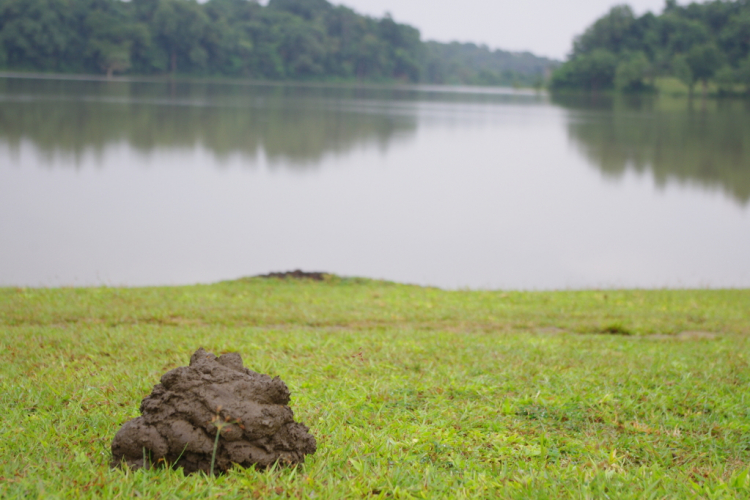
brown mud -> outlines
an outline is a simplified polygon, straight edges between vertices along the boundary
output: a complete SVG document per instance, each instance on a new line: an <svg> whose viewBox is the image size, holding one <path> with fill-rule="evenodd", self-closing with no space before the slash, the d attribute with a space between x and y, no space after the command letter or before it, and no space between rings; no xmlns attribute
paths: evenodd
<svg viewBox="0 0 750 500"><path fill-rule="evenodd" d="M281 272L277 272L256 276L262 278L293 279L307 279L317 281L324 281L331 274L320 272L307 272L300 270L293 270L295 271Z"/></svg>
<svg viewBox="0 0 750 500"><path fill-rule="evenodd" d="M264 468L277 463L293 465L304 462L305 455L316 453L316 441L307 427L294 421L292 411L289 406L290 392L283 380L257 373L245 368L239 353L230 353L217 357L201 348L193 354L188 367L179 367L164 374L149 396L142 401L140 408L142 416L126 422L115 436L112 444L113 466L120 466L124 463L134 469L161 466L182 467L185 473L201 471L207 473L225 472L234 465ZM214 457L214 448L217 432L220 433ZM212 457L216 463L211 471Z"/></svg>

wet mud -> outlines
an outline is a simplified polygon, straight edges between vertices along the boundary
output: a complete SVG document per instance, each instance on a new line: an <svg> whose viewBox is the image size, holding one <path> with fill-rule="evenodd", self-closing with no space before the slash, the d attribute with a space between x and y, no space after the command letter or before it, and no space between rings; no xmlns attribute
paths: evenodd
<svg viewBox="0 0 750 500"><path fill-rule="evenodd" d="M127 465L134 469L161 466L181 467L187 473L202 471L209 474L224 472L234 466L265 468L276 463L293 465L303 463L306 455L316 453L316 441L305 425L295 422L290 405L290 391L281 379L257 373L245 368L239 353L230 353L217 357L201 348L192 355L189 366L176 368L163 375L161 381L141 403L141 416L125 423L115 436L112 445L112 466ZM211 471L212 458L215 463Z"/></svg>

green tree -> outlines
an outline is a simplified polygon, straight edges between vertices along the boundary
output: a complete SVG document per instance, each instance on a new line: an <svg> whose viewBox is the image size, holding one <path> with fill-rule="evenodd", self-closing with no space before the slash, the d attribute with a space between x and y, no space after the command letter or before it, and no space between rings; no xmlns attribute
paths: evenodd
<svg viewBox="0 0 750 500"><path fill-rule="evenodd" d="M153 15L153 26L155 37L163 46L169 57L169 68L174 74L178 68L178 64L184 65L189 70L204 69L207 63L208 54L202 43L208 23L208 18L199 3L195 0L161 0Z"/></svg>
<svg viewBox="0 0 750 500"><path fill-rule="evenodd" d="M378 33L380 38L386 43L390 53L389 58L393 61L392 66L392 76L399 79L404 79L408 81L418 81L420 77L420 66L418 61L421 54L421 44L419 31L413 27L396 23L389 14L378 23Z"/></svg>
<svg viewBox="0 0 750 500"><path fill-rule="evenodd" d="M603 82L603 78L592 78L593 73L607 74L594 68L604 67L593 62L591 55L598 51L612 54L617 59L613 86L624 91L647 87L646 80L653 82L658 75L676 76L688 86L691 94L696 83L701 83L705 95L710 81L716 81L726 93L735 86L728 83L733 78L739 78L740 65L750 53L750 0L719 0L680 6L676 1L668 0L661 16L649 13L637 18L628 6L616 6L586 29L580 37L576 38L572 55L556 72L552 80L553 88L570 88L589 89L597 87L590 82L596 81ZM598 61L605 60L600 54Z"/></svg>
<svg viewBox="0 0 750 500"><path fill-rule="evenodd" d="M615 53L629 49L634 50L639 48L638 40L630 34L636 20L635 15L630 7L626 5L619 5L614 7L604 16L598 20L574 41L574 55L580 55L603 49Z"/></svg>
<svg viewBox="0 0 750 500"><path fill-rule="evenodd" d="M86 65L93 70L99 69L103 71L110 77L116 72L124 72L132 66L132 53L135 46L139 51L150 44L150 38L146 27L136 22L133 18L130 5L116 0L89 0L82 26L86 41L84 54L89 60Z"/></svg>
<svg viewBox="0 0 750 500"><path fill-rule="evenodd" d="M696 80L686 56L682 54L678 54L672 61L672 70L675 76L686 85L688 86L690 95L692 95Z"/></svg>
<svg viewBox="0 0 750 500"><path fill-rule="evenodd" d="M726 56L730 64L737 66L750 52L750 10L744 9L729 19L726 25L718 34L718 42L722 51Z"/></svg>
<svg viewBox="0 0 750 500"><path fill-rule="evenodd" d="M211 72L234 75L253 76L255 71L254 62L255 43L252 36L252 32L255 20L260 16L261 6L255 2L244 0L212 0L206 4L206 12L210 20L205 37L207 49L209 53L209 64Z"/></svg>
<svg viewBox="0 0 750 500"><path fill-rule="evenodd" d="M651 66L648 59L644 53L640 52L636 52L629 56L620 60L616 68L614 84L618 90L630 91L641 90L647 87L644 81L650 75Z"/></svg>
<svg viewBox="0 0 750 500"><path fill-rule="evenodd" d="M737 82L737 78L738 70L733 69L730 65L725 65L716 72L714 79L719 89L720 93L724 94L728 94L732 93Z"/></svg>
<svg viewBox="0 0 750 500"><path fill-rule="evenodd" d="M347 7L334 6L326 0L271 0L266 7L253 0L0 0L0 67L25 70L68 72L158 74L169 72L248 76L262 78L345 78L462 83L494 82L501 84L537 82L555 62L526 53L517 54L470 44L423 42L417 29L397 22L389 16L379 19L360 15Z"/></svg>
<svg viewBox="0 0 750 500"><path fill-rule="evenodd" d="M295 17L282 25L280 32L280 41L278 48L285 65L288 75L296 77L317 76L324 72L327 38L325 33L321 26L304 22L303 18Z"/></svg>
<svg viewBox="0 0 750 500"><path fill-rule="evenodd" d="M6 65L13 68L54 71L83 71L83 61L78 57L85 42L76 28L75 9L76 4L74 0L5 0L0 3L0 42Z"/></svg>
<svg viewBox="0 0 750 500"><path fill-rule="evenodd" d="M128 70L131 66L131 57L130 59L131 44L127 42L114 43L104 40L96 40L89 43L89 48L94 54L101 68L105 71L108 78L111 78L115 72L119 73Z"/></svg>
<svg viewBox="0 0 750 500"><path fill-rule="evenodd" d="M327 14L333 8L331 4L325 0L270 0L268 7L271 9L275 9L291 13L308 21Z"/></svg>
<svg viewBox="0 0 750 500"><path fill-rule="evenodd" d="M707 43L710 39L710 33L706 26L698 20L684 18L678 13L663 15L659 25L659 36L663 43L665 48L672 54L681 53L687 53L693 46Z"/></svg>
<svg viewBox="0 0 750 500"><path fill-rule="evenodd" d="M613 88L618 60L616 55L605 49L598 49L575 58L560 68L554 73L550 84L553 89L572 89L576 88L594 91Z"/></svg>
<svg viewBox="0 0 750 500"><path fill-rule="evenodd" d="M724 56L717 46L712 42L693 46L687 54L685 59L690 68L694 81L698 81L702 83L704 97L706 94L709 80L713 77L717 70L724 65Z"/></svg>
<svg viewBox="0 0 750 500"><path fill-rule="evenodd" d="M740 62L737 69L735 73L735 78L736 82L744 86L745 86L746 92L750 95L750 55L749 55Z"/></svg>

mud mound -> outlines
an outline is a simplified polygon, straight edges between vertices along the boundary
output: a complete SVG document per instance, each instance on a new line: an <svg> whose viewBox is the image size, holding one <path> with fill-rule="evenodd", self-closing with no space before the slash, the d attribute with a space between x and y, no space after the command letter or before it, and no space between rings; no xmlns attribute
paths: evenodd
<svg viewBox="0 0 750 500"><path fill-rule="evenodd" d="M293 279L308 279L316 281L323 281L331 274L320 272L307 272L300 270L293 270L295 271L283 272L279 272L271 273L264 275L260 275L257 277L264 278Z"/></svg>
<svg viewBox="0 0 750 500"><path fill-rule="evenodd" d="M119 466L124 462L133 468L167 465L183 468L186 473L201 471L211 473L212 457L215 462L213 473L226 471L233 465L267 467L275 463L296 464L304 462L305 455L316 453L316 442L306 426L294 422L292 411L289 407L290 391L281 379L262 375L245 368L238 352L217 357L201 348L192 355L189 366L177 368L164 374L149 396L142 401L140 408L142 416L125 423L116 435L112 444L113 466ZM219 435L214 457L217 431Z"/></svg>

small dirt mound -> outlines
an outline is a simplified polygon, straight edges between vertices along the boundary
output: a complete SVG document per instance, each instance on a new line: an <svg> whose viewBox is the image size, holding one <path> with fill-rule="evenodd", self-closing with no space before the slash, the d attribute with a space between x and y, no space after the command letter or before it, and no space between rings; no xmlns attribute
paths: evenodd
<svg viewBox="0 0 750 500"><path fill-rule="evenodd" d="M617 323L613 323L604 327L599 332L603 334L628 336L632 335L632 332L626 327L621 324Z"/></svg>
<svg viewBox="0 0 750 500"><path fill-rule="evenodd" d="M237 464L243 467L257 466L263 469L275 463L292 464L304 463L305 455L316 453L316 441L307 427L294 421L292 411L289 406L290 393L285 383L278 377L274 378L254 372L244 367L239 353L230 353L217 357L201 348L191 357L189 366L174 369L162 376L161 381L142 402L140 408L142 416L125 423L116 435L112 444L113 466L127 465L134 469L164 465L182 467L186 473L201 471L208 473L223 472Z"/></svg>
<svg viewBox="0 0 750 500"><path fill-rule="evenodd" d="M324 281L327 277L332 276L328 273L318 272L307 272L300 270L293 270L295 271L281 272L277 272L256 276L262 278L292 279L305 279L317 281Z"/></svg>

